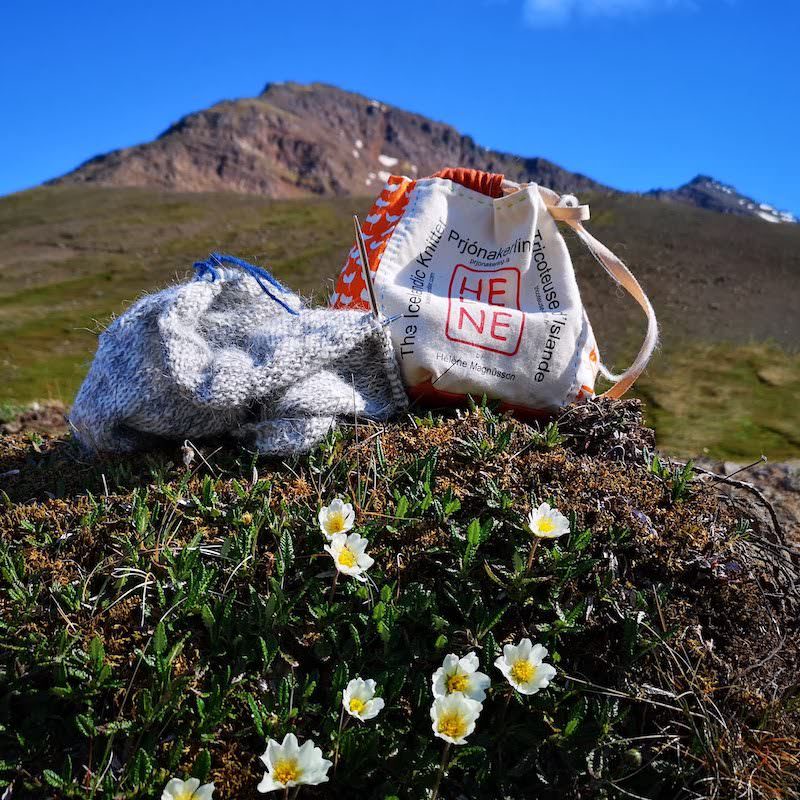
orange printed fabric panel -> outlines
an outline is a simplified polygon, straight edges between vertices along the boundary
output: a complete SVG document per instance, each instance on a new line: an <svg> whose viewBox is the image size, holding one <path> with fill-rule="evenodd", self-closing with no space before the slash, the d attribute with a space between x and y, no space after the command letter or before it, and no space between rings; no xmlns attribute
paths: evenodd
<svg viewBox="0 0 800 800"><path fill-rule="evenodd" d="M594 385L581 384L575 398L574 402L580 402L584 400L595 396ZM599 359L597 351L595 347L592 347L589 353L588 358L593 375L596 380ZM594 384L594 379L591 383Z"/></svg>
<svg viewBox="0 0 800 800"><path fill-rule="evenodd" d="M374 276L378 269L381 257L396 226L405 210L414 187L415 181L405 177L392 175L388 179L382 191L375 201L367 217L362 220L362 227L367 250L370 270ZM339 276L334 292L329 300L332 308L370 310L368 290L363 275L359 249L354 245L350 250L347 261Z"/></svg>

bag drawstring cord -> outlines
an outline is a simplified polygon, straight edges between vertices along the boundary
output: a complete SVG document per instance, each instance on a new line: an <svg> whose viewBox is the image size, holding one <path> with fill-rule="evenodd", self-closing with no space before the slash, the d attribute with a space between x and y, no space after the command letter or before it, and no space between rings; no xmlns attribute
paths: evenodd
<svg viewBox="0 0 800 800"><path fill-rule="evenodd" d="M275 295L265 283L282 293L286 293L289 291L284 287L265 270L235 256L212 252L207 260L193 263L193 267L199 279L207 274L211 276L211 282L216 281L219 277L218 267L222 267L226 264L238 267L242 269L254 278L264 292L275 302L285 309L289 313L296 316L300 313Z"/></svg>

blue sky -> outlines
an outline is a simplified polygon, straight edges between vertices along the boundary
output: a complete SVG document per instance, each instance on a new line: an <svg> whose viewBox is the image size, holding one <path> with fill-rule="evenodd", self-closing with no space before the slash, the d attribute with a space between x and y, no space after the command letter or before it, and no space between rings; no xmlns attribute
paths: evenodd
<svg viewBox="0 0 800 800"><path fill-rule="evenodd" d="M179 117L223 99L258 94L268 80L325 81L451 123L484 145L524 155L540 155L624 190L677 186L699 173L708 173L761 200L800 214L800 82L800 5L793 0L409 0L402 2L194 2L18 2L0 9L0 103L4 113L0 133L0 194L16 191L62 173L95 154L153 138Z"/></svg>

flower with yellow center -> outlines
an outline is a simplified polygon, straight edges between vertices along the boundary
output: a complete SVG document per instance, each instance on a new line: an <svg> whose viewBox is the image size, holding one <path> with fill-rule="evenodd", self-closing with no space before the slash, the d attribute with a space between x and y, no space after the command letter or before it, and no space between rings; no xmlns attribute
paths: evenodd
<svg viewBox="0 0 800 800"><path fill-rule="evenodd" d="M292 759L285 759L274 764L272 774L275 781L286 786L296 783L298 778L301 776L301 771L296 760Z"/></svg>
<svg viewBox="0 0 800 800"><path fill-rule="evenodd" d="M510 675L515 683L520 684L524 684L530 682L536 672L536 668L528 661L521 661L521 660L514 663L510 671Z"/></svg>
<svg viewBox="0 0 800 800"><path fill-rule="evenodd" d="M457 692L465 693L465 691L468 685L468 678L466 674L451 674L446 680L446 693L449 694Z"/></svg>
<svg viewBox="0 0 800 800"><path fill-rule="evenodd" d="M434 697L442 697L459 692L474 700L482 703L491 681L487 675L478 671L479 661L475 652L471 652L461 658L454 654L448 654L443 661L442 666L435 671L432 677L432 689Z"/></svg>
<svg viewBox="0 0 800 800"><path fill-rule="evenodd" d="M366 706L365 702L358 698L352 698L347 702L345 706L347 710L351 715L360 716L364 711Z"/></svg>
<svg viewBox="0 0 800 800"><path fill-rule="evenodd" d="M337 498L332 501L329 505L320 509L318 516L319 523L321 531L329 542L335 534L350 532L353 526L355 521L355 516L352 504L343 502L342 500Z"/></svg>
<svg viewBox="0 0 800 800"><path fill-rule="evenodd" d="M265 752L260 758L268 768L257 788L259 792L265 793L302 785L317 785L328 781L327 773L333 763L322 757L322 751L310 740L299 746L298 741L294 734L288 733L281 743L269 738Z"/></svg>
<svg viewBox="0 0 800 800"><path fill-rule="evenodd" d="M351 679L343 693L342 702L344 710L353 717L362 721L373 719L384 707L385 703L383 699L375 696L376 682L371 679L365 681L360 678Z"/></svg>
<svg viewBox="0 0 800 800"><path fill-rule="evenodd" d="M214 782L200 786L200 781L196 778L190 778L185 781L177 778L173 778L166 784L161 796L161 800L211 800L214 792Z"/></svg>
<svg viewBox="0 0 800 800"><path fill-rule="evenodd" d="M512 687L522 694L531 695L547 687L556 673L555 667L542 661L548 654L547 649L539 644L532 644L530 639L524 637L518 645L504 645L503 655L496 659L495 665L503 674Z"/></svg>
<svg viewBox="0 0 800 800"><path fill-rule="evenodd" d="M533 510L528 517L528 524L532 534L536 537L541 538L557 538L569 532L570 528L569 519L555 508L551 508L548 503L542 503L539 507Z"/></svg>
<svg viewBox="0 0 800 800"><path fill-rule="evenodd" d="M452 744L460 745L466 743L466 738L474 731L476 722L482 710L482 704L458 692L441 697L436 697L430 711L433 732L438 737Z"/></svg>
<svg viewBox="0 0 800 800"><path fill-rule="evenodd" d="M332 557L339 573L354 577L357 581L365 582L367 578L365 572L375 561L365 552L369 541L358 534L349 534L339 533L332 537L330 543L323 547Z"/></svg>

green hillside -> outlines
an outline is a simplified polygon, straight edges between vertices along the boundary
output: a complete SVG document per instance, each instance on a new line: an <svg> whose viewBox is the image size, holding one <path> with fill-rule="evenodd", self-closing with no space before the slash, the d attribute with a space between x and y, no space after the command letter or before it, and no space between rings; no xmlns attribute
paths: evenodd
<svg viewBox="0 0 800 800"><path fill-rule="evenodd" d="M328 202L281 203L238 195L177 195L130 189L46 188L0 199L0 237L4 280L0 286L0 368L3 372L0 399L12 404L51 398L70 401L81 381L96 345L96 333L143 292L157 289L190 274L192 263L214 248L270 264L275 272L295 288L308 292L322 288L324 277L331 277L348 246L351 209Z"/></svg>
<svg viewBox="0 0 800 800"><path fill-rule="evenodd" d="M98 331L138 296L188 275L192 262L213 250L227 251L270 267L285 283L322 301L351 243L350 213L368 208L368 198L278 201L235 194L179 194L140 189L50 186L0 199L0 406L7 409L36 400L57 399L69 404L90 362ZM637 390L647 401L663 449L738 459L767 453L772 459L800 455L800 411L794 401L800 391L800 359L793 347L800 339L800 322L797 315L800 227L724 216L631 196L594 197L592 231L631 265L652 298L663 327L662 347ZM571 245L584 295L604 355L618 370L635 350L642 324L639 313L573 239Z"/></svg>

